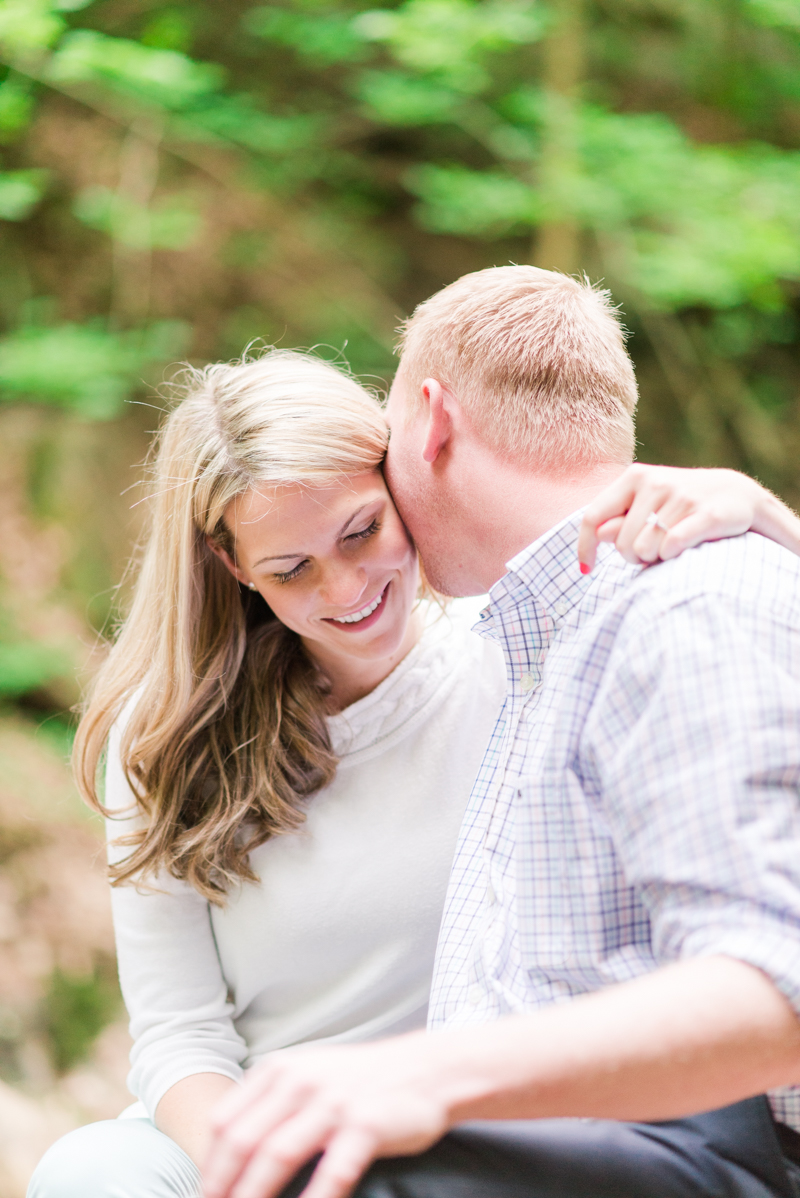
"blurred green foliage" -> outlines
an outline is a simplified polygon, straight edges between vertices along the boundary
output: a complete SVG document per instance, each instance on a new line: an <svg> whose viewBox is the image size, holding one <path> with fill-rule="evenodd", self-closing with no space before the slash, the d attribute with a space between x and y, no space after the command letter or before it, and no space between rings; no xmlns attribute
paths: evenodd
<svg viewBox="0 0 800 1198"><path fill-rule="evenodd" d="M131 444L114 461L138 455L145 427L126 407L183 354L200 360L240 353L251 338L345 353L357 371L389 379L395 325L425 296L463 272L506 261L530 261L603 279L623 308L642 385L641 457L668 461L729 464L749 470L793 500L800 498L800 369L800 0L389 0L381 5L341 0L141 0L0 0L0 415L30 404L49 415L30 445L31 492L42 493L40 461L50 462L48 517L72 531L64 579L72 603L92 601L91 589L109 587L120 565L119 500L103 491L96 513L58 455L96 465L99 441L87 429L98 420ZM45 670L31 647L5 659L0 643L0 688L10 695Z"/></svg>
<svg viewBox="0 0 800 1198"><path fill-rule="evenodd" d="M136 522L125 520L137 493L131 467L142 455L163 401L153 393L173 361L238 356L250 340L316 347L382 384L392 375L394 329L422 298L467 271L507 262L531 262L603 280L623 309L642 388L639 429L644 460L733 465L748 470L797 503L800 490L800 0L281 0L0 0L0 703L61 712L77 695L74 676L95 628L107 622ZM42 1009L55 1066L63 1071L79 1060L120 1001L112 965L103 959L92 974L53 973ZM0 1020L0 1065L20 1033ZM64 750L68 724L57 718L45 727ZM25 845L0 837L0 859Z"/></svg>
<svg viewBox="0 0 800 1198"><path fill-rule="evenodd" d="M58 1073L64 1073L83 1058L100 1031L117 1014L121 1001L114 962L100 962L91 974L72 974L57 968L53 971L43 1005L43 1021L54 1066Z"/></svg>

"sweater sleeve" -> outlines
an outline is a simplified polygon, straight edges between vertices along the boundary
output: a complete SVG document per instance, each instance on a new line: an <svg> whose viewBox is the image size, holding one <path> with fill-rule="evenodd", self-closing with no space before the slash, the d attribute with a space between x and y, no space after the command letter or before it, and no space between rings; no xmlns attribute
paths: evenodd
<svg viewBox="0 0 800 1198"><path fill-rule="evenodd" d="M121 988L130 1018L130 1031L134 1041L128 1085L132 1093L143 1102L151 1119L161 1098L170 1087L189 1075L212 1072L237 1080L242 1076L241 1063L247 1055L247 1046L233 1025L233 1012L214 939L208 902L187 884L162 873L147 890L128 885L112 888L112 906ZM117 814L106 821L109 842L135 829L139 816L131 808L135 800L124 773L119 756L120 732L115 729L110 737L106 778L106 807ZM120 861L126 851L109 843L109 860Z"/></svg>

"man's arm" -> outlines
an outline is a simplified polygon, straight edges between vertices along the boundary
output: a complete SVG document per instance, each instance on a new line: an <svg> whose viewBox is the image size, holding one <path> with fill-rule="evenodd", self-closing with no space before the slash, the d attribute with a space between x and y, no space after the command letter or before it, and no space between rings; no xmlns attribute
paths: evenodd
<svg viewBox="0 0 800 1198"><path fill-rule="evenodd" d="M530 1014L503 1019L493 1024L428 1035L418 1033L370 1045L289 1053L257 1068L220 1104L213 1118L212 1147L204 1172L206 1198L255 1198L272 1198L313 1155L324 1153L306 1193L309 1198L343 1198L375 1157L420 1152L464 1120L577 1116L641 1120L668 1119L727 1104L774 1087L800 1081L800 1024L790 1004L758 969L727 957L707 957L669 965L645 977Z"/></svg>

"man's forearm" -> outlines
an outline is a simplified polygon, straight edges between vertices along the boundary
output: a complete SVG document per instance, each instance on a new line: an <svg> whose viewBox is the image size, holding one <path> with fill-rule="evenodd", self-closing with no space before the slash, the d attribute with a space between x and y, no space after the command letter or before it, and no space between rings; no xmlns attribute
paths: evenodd
<svg viewBox="0 0 800 1198"><path fill-rule="evenodd" d="M773 1087L800 1080L800 1025L789 1003L760 971L727 957L711 957L670 966L646 977L527 1015L505 1018L493 1024L426 1035L420 1032L370 1044L320 1048L276 1055L253 1070L242 1086L225 1098L212 1119L213 1138L204 1178L208 1198L274 1198L303 1164L321 1152L312 1187L315 1198L344 1198L374 1158L422 1152L452 1127L466 1120L582 1116L639 1121L669 1119L723 1106Z"/></svg>
<svg viewBox="0 0 800 1198"><path fill-rule="evenodd" d="M466 1119L577 1116L638 1120L668 1119L719 1107L779 1085L800 1081L800 1023L789 1003L761 971L728 957L710 957L679 963L642 978L526 1016L510 1017L491 1025L431 1038L432 1064L451 1126Z"/></svg>

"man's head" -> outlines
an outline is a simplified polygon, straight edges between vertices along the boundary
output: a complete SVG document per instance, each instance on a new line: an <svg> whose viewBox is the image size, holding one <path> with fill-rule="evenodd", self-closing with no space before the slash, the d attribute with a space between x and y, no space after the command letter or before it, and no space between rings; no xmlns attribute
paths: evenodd
<svg viewBox="0 0 800 1198"><path fill-rule="evenodd" d="M638 395L632 365L625 349L623 333L608 294L565 275L526 266L508 266L467 274L419 306L401 331L401 360L388 408L392 432L386 471L395 499L417 543L430 579L452 593L466 593L497 572L495 554L521 548L582 502L586 489L597 488L632 461L635 441L633 415ZM567 505L566 512L555 514L552 496L559 494ZM528 514L515 509L533 498L536 510ZM494 552L491 568L484 569L480 559Z"/></svg>

